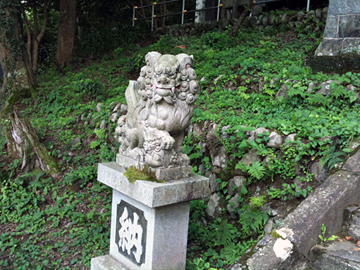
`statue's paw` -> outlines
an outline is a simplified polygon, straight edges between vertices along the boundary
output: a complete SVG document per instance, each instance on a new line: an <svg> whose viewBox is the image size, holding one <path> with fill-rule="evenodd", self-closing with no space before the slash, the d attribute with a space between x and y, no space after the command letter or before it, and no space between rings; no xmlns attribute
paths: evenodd
<svg viewBox="0 0 360 270"><path fill-rule="evenodd" d="M174 138L169 135L167 136L161 137L161 149L172 149L173 146L175 142Z"/></svg>
<svg viewBox="0 0 360 270"><path fill-rule="evenodd" d="M156 152L149 154L145 155L145 163L151 166L152 167L159 167L163 165L163 156L161 152L159 153L154 153Z"/></svg>

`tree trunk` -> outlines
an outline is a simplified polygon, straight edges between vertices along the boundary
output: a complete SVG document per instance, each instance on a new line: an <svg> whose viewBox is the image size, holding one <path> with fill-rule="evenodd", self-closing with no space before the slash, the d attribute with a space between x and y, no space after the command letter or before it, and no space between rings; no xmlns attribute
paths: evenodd
<svg viewBox="0 0 360 270"><path fill-rule="evenodd" d="M0 1L0 58L4 73L4 83L1 92L0 98L7 101L0 112L1 117L8 117L9 123L6 129L6 135L8 152L13 159L22 159L22 164L21 168L23 172L31 172L37 165L43 170L49 172L53 175L57 173L58 167L55 159L49 155L46 149L40 142L35 130L31 125L29 121L25 119L20 119L15 108L16 102L20 100L21 96L28 92L27 90L31 89L36 86L36 81L26 49L23 45L22 31L21 24L22 26L20 7L20 1L14 0Z"/></svg>
<svg viewBox="0 0 360 270"><path fill-rule="evenodd" d="M60 21L58 33L58 40L56 56L56 60L58 65L62 67L66 65L73 53L74 48L75 32L76 10L76 0L60 0Z"/></svg>
<svg viewBox="0 0 360 270"><path fill-rule="evenodd" d="M5 15L0 22L0 54L1 64L4 72L3 85L0 93L2 97L7 96L11 93L22 91L25 89L35 88L36 84L36 80L30 64L26 50L21 46L22 40L20 16L18 6L9 5L5 7L0 6L0 8L4 8Z"/></svg>
<svg viewBox="0 0 360 270"><path fill-rule="evenodd" d="M39 141L39 139L35 130L27 119L21 119L15 109L13 112L9 114L10 125L6 129L7 146L8 154L14 159L22 159L21 170L22 172L27 173L33 171L35 167L40 167L43 171L48 172L53 176L58 173L58 165L56 161L53 157L49 155L47 150Z"/></svg>
<svg viewBox="0 0 360 270"><path fill-rule="evenodd" d="M166 15L166 4L162 4L161 7L161 15ZM161 22L161 27L165 27L166 23L166 17L162 17ZM164 2L167 0L163 0L160 2Z"/></svg>

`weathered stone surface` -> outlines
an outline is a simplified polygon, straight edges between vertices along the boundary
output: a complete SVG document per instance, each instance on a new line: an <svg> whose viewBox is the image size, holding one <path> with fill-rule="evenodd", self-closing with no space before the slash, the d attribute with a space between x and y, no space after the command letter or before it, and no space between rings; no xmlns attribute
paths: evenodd
<svg viewBox="0 0 360 270"><path fill-rule="evenodd" d="M340 55L342 52L342 40L338 39L325 39L325 37L316 50L315 53L316 56L331 56Z"/></svg>
<svg viewBox="0 0 360 270"><path fill-rule="evenodd" d="M110 117L110 121L114 123L114 121L115 123L119 114L118 112L114 112L116 113L112 113Z"/></svg>
<svg viewBox="0 0 360 270"><path fill-rule="evenodd" d="M265 128L261 127L259 128L258 128L249 132L250 137L248 139L249 141L257 139L259 134L263 134L264 133L269 132L269 130Z"/></svg>
<svg viewBox="0 0 360 270"><path fill-rule="evenodd" d="M217 132L218 124L214 123L210 123L208 127L207 138L208 140L211 136L215 135L216 130Z"/></svg>
<svg viewBox="0 0 360 270"><path fill-rule="evenodd" d="M267 235L268 234L273 230L273 227L274 223L272 219L269 219L265 225L264 227L264 231Z"/></svg>
<svg viewBox="0 0 360 270"><path fill-rule="evenodd" d="M316 85L315 83L311 82L310 81L308 88L307 87L307 92L310 93L312 92Z"/></svg>
<svg viewBox="0 0 360 270"><path fill-rule="evenodd" d="M189 212L190 208L190 202L185 202L161 206L154 209L143 204L138 201L138 197L129 197L113 189L111 229L110 238L110 255L125 265L130 269L139 270L143 269L170 270L185 269L186 259L186 250ZM122 243L119 238L121 231L124 241L130 244L124 245L121 253L119 246ZM131 241L136 234L140 241ZM119 204L123 205L123 210L119 209ZM135 258L131 259L131 255L137 255ZM124 226L124 231L118 230ZM133 216L130 211L134 211Z"/></svg>
<svg viewBox="0 0 360 270"><path fill-rule="evenodd" d="M97 103L96 107L96 111L99 112L100 112L103 105L103 103Z"/></svg>
<svg viewBox="0 0 360 270"><path fill-rule="evenodd" d="M297 21L300 21L304 19L305 15L306 14L302 11L299 11L296 16L297 16Z"/></svg>
<svg viewBox="0 0 360 270"><path fill-rule="evenodd" d="M324 95L328 95L331 94L331 83L336 82L333 80L328 80L330 81L323 82L321 85L321 89L318 91L316 93Z"/></svg>
<svg viewBox="0 0 360 270"><path fill-rule="evenodd" d="M239 190L240 191L245 183L246 180L245 177L241 176L235 176L235 177L229 180L228 183L227 187L228 191L229 194L232 195L236 194Z"/></svg>
<svg viewBox="0 0 360 270"><path fill-rule="evenodd" d="M360 28L359 30L360 24L360 16L358 13L357 15L353 15L341 16L339 19L339 36L340 38L351 37L360 37Z"/></svg>
<svg viewBox="0 0 360 270"><path fill-rule="evenodd" d="M359 252L354 250L356 247L356 245L352 243L347 241L341 242L336 241L327 246L323 245L314 246L311 250L311 259L310 266L312 269L323 270L356 270L360 269L360 259Z"/></svg>
<svg viewBox="0 0 360 270"><path fill-rule="evenodd" d="M272 86L276 85L277 82L280 81L280 78L272 78L270 82L270 86Z"/></svg>
<svg viewBox="0 0 360 270"><path fill-rule="evenodd" d="M322 9L322 21L326 22L328 14L328 12L329 8L327 7L326 7Z"/></svg>
<svg viewBox="0 0 360 270"><path fill-rule="evenodd" d="M122 105L120 102L116 102L114 107L112 111L113 112L118 112L120 109Z"/></svg>
<svg viewBox="0 0 360 270"><path fill-rule="evenodd" d="M348 0L343 0L339 1L330 1L329 4L328 14L339 15L345 15L350 14L359 13L360 8L360 4L358 1Z"/></svg>
<svg viewBox="0 0 360 270"><path fill-rule="evenodd" d="M249 166L250 166L254 163L252 162L259 161L260 163L261 159L260 156L257 155L257 150L253 148L249 151L249 152L245 154L241 160L241 162Z"/></svg>
<svg viewBox="0 0 360 270"><path fill-rule="evenodd" d="M324 9L323 16L326 20L326 25L323 40L315 52L315 55L319 56L324 55L328 55L333 56L355 52L360 53L360 32L359 28L360 24L360 5L358 1L346 0L334 0L329 2L329 10L328 15Z"/></svg>
<svg viewBox="0 0 360 270"><path fill-rule="evenodd" d="M298 134L294 133L292 134L288 134L290 135L286 136L285 141L287 141L294 142L297 135Z"/></svg>
<svg viewBox="0 0 360 270"><path fill-rule="evenodd" d="M104 120L102 120L99 127L101 129L105 129L106 125L106 121Z"/></svg>
<svg viewBox="0 0 360 270"><path fill-rule="evenodd" d="M325 166L323 168L320 163L321 162L316 162L312 164L310 168L310 173L313 174L316 181L320 182L324 181L326 177L328 172Z"/></svg>
<svg viewBox="0 0 360 270"><path fill-rule="evenodd" d="M307 19L311 19L311 17L315 16L315 11L314 10L310 10L310 11L306 13L305 18Z"/></svg>
<svg viewBox="0 0 360 270"><path fill-rule="evenodd" d="M350 222L350 224L348 232L349 234L354 240L359 241L360 239L360 211L358 211L353 213Z"/></svg>
<svg viewBox="0 0 360 270"><path fill-rule="evenodd" d="M216 218L220 215L221 211L221 208L219 204L220 198L217 193L215 193L210 196L206 211L206 212L208 215L210 217L215 219Z"/></svg>
<svg viewBox="0 0 360 270"><path fill-rule="evenodd" d="M286 80L284 84L281 87L275 96L275 98L280 98L278 97L286 98L288 97L288 93L286 93L290 90L289 89L287 85L287 84L289 85L291 81L290 79Z"/></svg>
<svg viewBox="0 0 360 270"><path fill-rule="evenodd" d="M321 234L321 225L325 223L326 229L326 237L335 233L341 228L343 218L342 214L344 209L346 206L360 201L360 197L358 195L358 191L360 187L360 175L349 172L341 171L339 173L332 175L305 200L301 204L294 212L288 215L281 226L279 227L284 228L292 229L294 233L291 239L297 246L299 251L306 256L312 245L319 241L317 236Z"/></svg>
<svg viewBox="0 0 360 270"><path fill-rule="evenodd" d="M288 14L286 13L284 13L281 18L281 21L285 22L283 23L288 23L290 19Z"/></svg>
<svg viewBox="0 0 360 270"><path fill-rule="evenodd" d="M125 169L114 162L110 162L108 163L100 163L98 167L98 181L99 181L128 196L135 198L140 202L150 207L157 207L165 205L188 201L209 196L210 192L208 179L200 175L192 174L190 178L173 181L169 181L164 183L160 183L138 180L131 184L124 175Z"/></svg>
<svg viewBox="0 0 360 270"><path fill-rule="evenodd" d="M227 132L227 130L231 128L231 125L226 125L228 126L223 126L221 130L221 135L222 139L229 139L230 136L229 135Z"/></svg>
<svg viewBox="0 0 360 270"><path fill-rule="evenodd" d="M128 106L124 104L122 104L121 103L120 114L123 115L127 114L128 108Z"/></svg>
<svg viewBox="0 0 360 270"><path fill-rule="evenodd" d="M269 212L270 217L274 217L278 215L279 214L278 210L271 208L271 207L270 203L266 203L268 204L262 205L264 206L259 209L262 211Z"/></svg>
<svg viewBox="0 0 360 270"><path fill-rule="evenodd" d="M348 171L356 172L360 172L360 166L359 168L360 160L360 151L357 151L356 153L349 158L348 159L342 169Z"/></svg>
<svg viewBox="0 0 360 270"><path fill-rule="evenodd" d="M133 159L135 162L139 160L153 168L165 168L182 166L184 162L188 159L182 152L182 145L184 137L184 133L190 124L190 120L193 114L194 103L197 99L197 94L200 88L199 82L197 81L195 71L192 67L193 63L193 57L186 54L171 55L167 54L163 55L157 52L150 52L145 56L146 66L141 68L140 75L136 82L131 80L125 94L128 106L128 112L126 116L125 123L116 129L117 138L120 143L119 153L124 156Z"/></svg>
<svg viewBox="0 0 360 270"><path fill-rule="evenodd" d="M91 259L91 270L130 270L124 266L120 263L114 258L110 255L104 255L106 256L102 256L96 257Z"/></svg>
<svg viewBox="0 0 360 270"><path fill-rule="evenodd" d="M216 150L218 151L210 151L210 152L212 163L213 166L217 166L223 168L226 166L227 158L228 160L227 155L224 147L220 147Z"/></svg>
<svg viewBox="0 0 360 270"><path fill-rule="evenodd" d="M336 16L331 15L327 17L327 22L324 33L324 38L338 38L338 30L339 18Z"/></svg>
<svg viewBox="0 0 360 270"><path fill-rule="evenodd" d="M277 133L275 132L271 132L271 134L269 136L269 142L267 144L268 146L273 148L277 148L279 149L283 143L283 137Z"/></svg>
<svg viewBox="0 0 360 270"><path fill-rule="evenodd" d="M360 198L358 194L360 189L360 174L345 171L341 171L336 174L332 175L319 187L312 193L291 213L284 220L277 231L284 239L281 243L275 244L278 239L273 239L260 249L247 260L248 270L295 269L294 265L298 259L309 255L310 248L315 244L319 242L318 236L321 235L321 228L324 223L326 227L326 233L325 238L339 231L343 222L343 210L349 205L360 202ZM350 268L354 270L360 268Z"/></svg>
<svg viewBox="0 0 360 270"><path fill-rule="evenodd" d="M360 37L358 38L344 38L342 43L343 49L342 48L342 53L346 55L347 54L354 55L359 55L360 51Z"/></svg>
<svg viewBox="0 0 360 270"><path fill-rule="evenodd" d="M264 26L268 26L269 22L269 17L265 15L264 17L263 15L262 22L263 27Z"/></svg>
<svg viewBox="0 0 360 270"><path fill-rule="evenodd" d="M244 20L242 25L246 27L249 27L251 24L251 18L250 17L246 17Z"/></svg>
<svg viewBox="0 0 360 270"><path fill-rule="evenodd" d="M71 147L71 148L75 148L76 145L80 143L81 145L81 138L79 137L74 138L70 143Z"/></svg>
<svg viewBox="0 0 360 270"><path fill-rule="evenodd" d="M261 248L253 255L248 259L247 264L249 270L255 270L276 269L293 269L291 268L286 268L290 265L289 261L291 257L290 255L293 251L293 245L288 239L284 240L280 238L276 239L271 239L266 245L274 247L270 249L266 248ZM282 265L286 265L286 267L282 267Z"/></svg>
<svg viewBox="0 0 360 270"><path fill-rule="evenodd" d="M209 178L209 182L210 192L212 193L216 192L217 188L220 185L216 182L217 176L216 178L216 174L211 174Z"/></svg>
<svg viewBox="0 0 360 270"><path fill-rule="evenodd" d="M235 194L235 196L230 199L228 205L226 207L227 210L230 214L234 212L236 208L239 208L239 201L238 203L239 194Z"/></svg>

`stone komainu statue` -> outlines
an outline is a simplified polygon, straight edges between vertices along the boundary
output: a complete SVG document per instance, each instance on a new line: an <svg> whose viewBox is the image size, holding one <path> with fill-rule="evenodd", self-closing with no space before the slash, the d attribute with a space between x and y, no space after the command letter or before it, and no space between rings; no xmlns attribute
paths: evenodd
<svg viewBox="0 0 360 270"><path fill-rule="evenodd" d="M125 94L128 105L128 111L127 115L120 118L115 132L118 140L121 144L117 158L117 164L127 167L140 163L148 165L153 168L187 168L185 174L190 173L189 159L186 155L182 153L182 145L184 137L184 131L190 124L190 120L193 115L194 102L197 100L197 93L199 90L199 84L196 78L196 73L192 67L193 57L186 54L170 55L166 54L162 55L157 52L150 52L145 56L146 62L146 66L142 67L139 78L135 81L130 82ZM184 178L184 172L179 175Z"/></svg>

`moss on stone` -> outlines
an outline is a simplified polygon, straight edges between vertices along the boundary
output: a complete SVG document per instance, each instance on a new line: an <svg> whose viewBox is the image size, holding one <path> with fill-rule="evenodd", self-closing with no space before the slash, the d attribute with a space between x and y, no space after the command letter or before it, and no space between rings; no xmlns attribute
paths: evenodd
<svg viewBox="0 0 360 270"><path fill-rule="evenodd" d="M274 238L279 238L284 239L281 235L276 232L276 230L273 230L270 234L271 237Z"/></svg>
<svg viewBox="0 0 360 270"><path fill-rule="evenodd" d="M124 174L131 183L133 183L137 180L142 180L161 183L165 182L163 181L159 181L156 176L155 172L154 172L151 170L149 165L144 165L142 169L138 169L134 166L130 166L126 171Z"/></svg>

